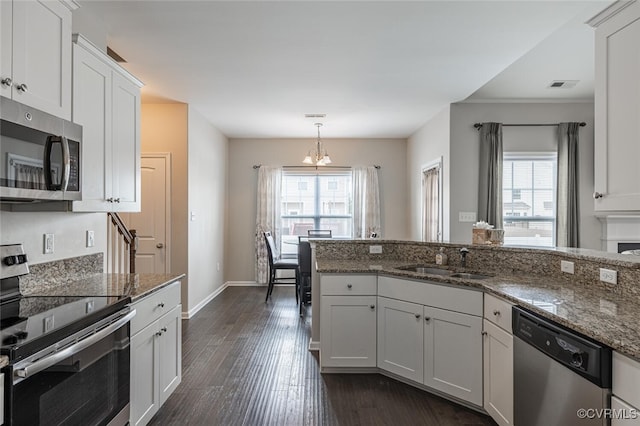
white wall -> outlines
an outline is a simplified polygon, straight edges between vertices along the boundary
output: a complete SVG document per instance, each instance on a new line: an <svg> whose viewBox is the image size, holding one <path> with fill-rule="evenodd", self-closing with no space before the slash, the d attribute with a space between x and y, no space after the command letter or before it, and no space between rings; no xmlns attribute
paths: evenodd
<svg viewBox="0 0 640 426"><path fill-rule="evenodd" d="M227 281L255 281L254 266L255 259L254 244L254 236L256 219L257 171L251 167L256 164L273 165L300 165L305 153L312 147L314 139L232 139L229 143L228 230L226 248L226 272L225 277ZM406 188L406 139L323 139L323 143L330 154L335 165L344 166L367 165L377 164L381 166L379 173L383 237L391 239L408 239L408 200Z"/></svg>
<svg viewBox="0 0 640 426"><path fill-rule="evenodd" d="M494 104L474 103L451 104L451 165L450 169L451 185L450 217L451 225L450 240L456 242L469 242L471 238L471 223L458 223L458 212L463 211L477 211L478 156L479 157L478 131L473 127L473 123L491 121L507 123L551 123L575 121L583 121L588 124L580 130L579 154L580 190L580 228L581 248L600 249L600 224L594 215L592 194L594 182L593 145L594 108L592 103L551 103L529 104L505 103ZM505 150L512 148L521 151L538 151L546 149L556 149L549 142L549 138L555 139L553 127L549 128L521 127L517 128L505 128L503 135Z"/></svg>
<svg viewBox="0 0 640 426"><path fill-rule="evenodd" d="M443 240L447 242L450 238L449 232L450 160L450 107L448 106L437 114L407 140L407 172L408 192L410 196L409 222L410 226L409 239L420 241L422 237L422 169L427 165L442 158L443 164L441 172L443 181Z"/></svg>
<svg viewBox="0 0 640 426"><path fill-rule="evenodd" d="M224 260L225 224L227 173L228 139L214 127L197 111L193 107L189 107L188 122L188 205L189 215L194 214L193 219L188 222L188 250L189 254L188 265L189 286L187 311L192 311L201 302L206 299L224 284Z"/></svg>
<svg viewBox="0 0 640 426"><path fill-rule="evenodd" d="M29 263L36 264L96 253L105 253L106 249L107 223L106 213L39 212L18 212L0 211L0 244L9 244L22 243L29 259ZM43 237L44 233L53 233L55 240L54 246L55 250L53 254L43 254ZM95 245L91 248L86 247L86 230L93 230L95 234Z"/></svg>

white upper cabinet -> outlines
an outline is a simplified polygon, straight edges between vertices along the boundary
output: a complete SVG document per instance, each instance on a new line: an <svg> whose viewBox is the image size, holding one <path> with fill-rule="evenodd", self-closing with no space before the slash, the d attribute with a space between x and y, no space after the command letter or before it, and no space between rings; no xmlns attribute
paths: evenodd
<svg viewBox="0 0 640 426"><path fill-rule="evenodd" d="M4 96L59 117L70 120L71 116L71 19L73 6L71 2L31 0L27 1L0 1L1 37L0 94Z"/></svg>
<svg viewBox="0 0 640 426"><path fill-rule="evenodd" d="M83 37L77 35L73 49L73 121L83 126L83 200L73 203L73 211L105 211L134 212L140 210L140 91L141 83Z"/></svg>
<svg viewBox="0 0 640 426"><path fill-rule="evenodd" d="M616 2L608 9L591 20L590 24L597 27L595 42L596 65L595 72L595 211L625 211L640 210L640 170L638 163L640 156L640 68L640 2Z"/></svg>

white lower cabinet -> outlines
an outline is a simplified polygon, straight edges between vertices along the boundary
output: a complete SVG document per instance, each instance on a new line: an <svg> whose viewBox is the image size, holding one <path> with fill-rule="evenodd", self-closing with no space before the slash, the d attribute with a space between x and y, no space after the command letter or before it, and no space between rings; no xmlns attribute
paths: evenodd
<svg viewBox="0 0 640 426"><path fill-rule="evenodd" d="M425 306L424 311L424 384L430 387L479 406L483 405L482 358L482 318L476 316Z"/></svg>
<svg viewBox="0 0 640 426"><path fill-rule="evenodd" d="M485 319L484 324L484 407L487 412L500 426L513 425L514 408L513 385L513 335L507 332Z"/></svg>
<svg viewBox="0 0 640 426"><path fill-rule="evenodd" d="M143 425L147 424L180 383L182 374L181 363L181 325L180 282L175 282L167 287L137 302L133 306L138 312L132 323L131 352L131 402L130 425Z"/></svg>
<svg viewBox="0 0 640 426"><path fill-rule="evenodd" d="M611 417L611 426L636 426L640 425L640 363L614 351L613 353L612 384L612 391L613 395L611 399L612 414Z"/></svg>
<svg viewBox="0 0 640 426"><path fill-rule="evenodd" d="M373 275L360 275L322 274L321 278L320 319L320 338L321 342L320 359L321 368L348 367L355 368L376 366L376 315L377 303L376 296L377 277Z"/></svg>
<svg viewBox="0 0 640 426"><path fill-rule="evenodd" d="M321 363L322 367L376 367L376 308L377 302L375 296L323 296L321 304L321 340L322 344Z"/></svg>
<svg viewBox="0 0 640 426"><path fill-rule="evenodd" d="M405 378L421 383L423 382L424 361L423 350L423 331L422 316L423 306L413 303L382 297L378 297L378 367Z"/></svg>

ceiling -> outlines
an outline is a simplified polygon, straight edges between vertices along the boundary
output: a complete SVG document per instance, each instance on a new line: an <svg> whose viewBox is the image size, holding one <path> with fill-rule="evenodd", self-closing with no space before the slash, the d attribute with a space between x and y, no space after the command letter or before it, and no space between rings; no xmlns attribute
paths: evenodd
<svg viewBox="0 0 640 426"><path fill-rule="evenodd" d="M325 113L322 138L377 138L408 137L445 106L458 101L571 99L593 99L593 30L583 23L612 1L504 1L166 1L114 1L80 0L82 11L96 17L106 29L108 45L129 62L124 66L144 82L143 102L187 102L230 138L314 137L316 129L305 113ZM574 89L548 89L549 82L561 79L580 80Z"/></svg>

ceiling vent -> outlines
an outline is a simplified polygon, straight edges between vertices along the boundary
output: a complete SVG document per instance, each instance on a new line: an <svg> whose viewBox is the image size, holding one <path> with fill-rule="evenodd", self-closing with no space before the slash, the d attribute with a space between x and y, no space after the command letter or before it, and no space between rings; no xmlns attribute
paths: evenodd
<svg viewBox="0 0 640 426"><path fill-rule="evenodd" d="M128 62L117 53L109 47L107 45L107 55L119 63L126 63Z"/></svg>
<svg viewBox="0 0 640 426"><path fill-rule="evenodd" d="M550 85L547 87L552 88L556 88L569 89L575 87L579 81L580 80L555 80L557 81L552 81Z"/></svg>

